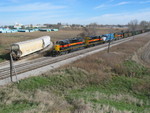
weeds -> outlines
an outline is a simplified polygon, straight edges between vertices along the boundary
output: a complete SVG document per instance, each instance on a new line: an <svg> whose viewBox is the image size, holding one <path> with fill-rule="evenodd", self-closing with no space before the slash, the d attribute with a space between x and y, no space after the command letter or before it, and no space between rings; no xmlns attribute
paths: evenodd
<svg viewBox="0 0 150 113"><path fill-rule="evenodd" d="M28 78L30 79L20 81L20 83L16 86L22 91L26 91L31 90L31 91L41 88L39 89L47 88L47 87L51 89L52 90L63 91L67 89L74 89L79 87L80 88L86 86L88 84L99 84L101 80L102 79L98 79L98 76L96 74L92 74L92 75L83 70L84 69L77 68L71 67L73 68L67 68L60 71L60 73L53 73L53 76L47 76L49 75L34 77Z"/></svg>
<svg viewBox="0 0 150 113"><path fill-rule="evenodd" d="M137 92L135 93L132 89L132 88L139 80L135 78L135 79L125 77L121 76L119 77L113 77L112 81L109 81L109 83L105 84L96 85L88 86L82 89L77 90L73 90L68 94L67 98L69 102L71 102L75 99L83 99L87 104L87 102L92 104L92 106L97 105L105 105L112 106L118 110L124 111L122 110L132 111L141 112L145 110L149 111L148 110L148 105L144 102L148 100L148 97L144 99L145 98L137 98L140 96L142 97L141 92ZM144 94L143 92L143 97L145 97Z"/></svg>
<svg viewBox="0 0 150 113"><path fill-rule="evenodd" d="M148 69L141 65L136 63L135 61L128 60L124 62L124 65L126 69L124 70L128 71L126 73L127 76L137 77L141 77L149 74L148 71Z"/></svg>
<svg viewBox="0 0 150 113"><path fill-rule="evenodd" d="M14 101L13 103L6 106L4 105L0 105L0 112L3 113L17 112L21 112L25 110L33 109L33 108L37 107L37 103L29 102L26 100L20 100L18 101Z"/></svg>
<svg viewBox="0 0 150 113"><path fill-rule="evenodd" d="M134 77L116 76L112 77L104 82L101 79L97 80L98 76L94 73L92 77L91 74L84 70L79 68L72 67L68 67L68 68L57 71L52 73L52 75L46 75L35 77L30 78L25 80L21 80L19 84L16 84L14 88L17 86L18 90L13 90L11 94L12 95L8 95L9 92L5 92L5 90L1 91L2 97L0 97L1 101L7 103L5 106L2 106L2 110L10 108L14 111L11 106L16 102L16 107L14 106L17 110L17 106L22 106L22 110L28 111L28 107L25 106L30 106L29 108L37 113L37 110L41 112L58 111L62 111L64 108L66 111L79 112L97 112L100 110L106 112L111 112L115 111L116 112L127 111L132 112L132 111L136 112L140 112L145 110L147 113L149 103L148 90L144 92L135 88L143 83L143 78ZM36 103L33 105L29 103ZM19 101L20 105L17 105ZM37 106L36 108L33 106Z"/></svg>

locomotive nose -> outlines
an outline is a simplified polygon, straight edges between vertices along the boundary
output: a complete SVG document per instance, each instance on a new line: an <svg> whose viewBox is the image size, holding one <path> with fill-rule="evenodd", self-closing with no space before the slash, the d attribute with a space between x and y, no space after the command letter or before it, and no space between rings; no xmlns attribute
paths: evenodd
<svg viewBox="0 0 150 113"><path fill-rule="evenodd" d="M60 45L55 45L55 49L56 51L60 51Z"/></svg>

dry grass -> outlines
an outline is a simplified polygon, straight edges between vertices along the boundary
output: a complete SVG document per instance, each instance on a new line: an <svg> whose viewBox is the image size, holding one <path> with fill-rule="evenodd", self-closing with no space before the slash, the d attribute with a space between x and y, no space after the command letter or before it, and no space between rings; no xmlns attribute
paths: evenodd
<svg viewBox="0 0 150 113"><path fill-rule="evenodd" d="M110 76L107 72L107 75L105 72L107 71L108 73L110 69L108 69L110 68L106 66L104 67L103 65L99 65L103 62L103 59L100 59L99 56L90 56L86 57L77 61L78 62L74 62L73 65L75 67L77 67L81 69L85 70L89 73L91 74L87 77L92 81L90 82L94 81L95 83L99 83L99 82L104 80L111 77Z"/></svg>
<svg viewBox="0 0 150 113"><path fill-rule="evenodd" d="M23 110L22 112L25 113L36 113L34 112L39 113L47 112L54 113L58 112L61 113L70 113L70 111L71 105L68 104L63 97L60 97L50 92L38 90L33 94L32 92L25 92L27 93L19 91L16 87L12 86L7 86L7 88L5 87L1 88L0 91L0 98L1 104L2 102L4 106L8 106L14 104L18 104L20 103L21 105L23 101L27 102L40 103L35 108Z"/></svg>
<svg viewBox="0 0 150 113"><path fill-rule="evenodd" d="M36 109L33 109L29 111L31 112L35 112L39 113L48 112L54 113L58 112L63 113L67 113L71 112L69 110L69 108L72 106L70 105L61 97L59 97L54 94L50 92L38 90L33 94L35 94L31 100L35 102L40 103ZM29 112L28 110L23 113L27 113Z"/></svg>
<svg viewBox="0 0 150 113"><path fill-rule="evenodd" d="M5 87L1 88L0 89L1 96L3 96L3 100L2 98L1 102L7 105L12 104L14 101L19 100L28 99L28 96L25 94L19 91L17 88L12 86L8 86L8 88Z"/></svg>
<svg viewBox="0 0 150 113"><path fill-rule="evenodd" d="M132 58L132 60L136 61L137 62L142 64L148 68L150 68L150 56L149 58L150 54L150 40L146 45L138 50L138 52L136 52Z"/></svg>
<svg viewBox="0 0 150 113"><path fill-rule="evenodd" d="M130 59L136 51L143 46L150 40L149 36L145 36L145 37L135 39L130 41L111 48L109 53L106 52L108 51L103 51L89 56L85 58L83 58L72 64L72 65L76 67L81 68L91 73L96 74L101 76L101 78L105 78L106 75L105 72L111 72L113 69L117 74L125 73L126 70L125 70L121 64L124 60Z"/></svg>

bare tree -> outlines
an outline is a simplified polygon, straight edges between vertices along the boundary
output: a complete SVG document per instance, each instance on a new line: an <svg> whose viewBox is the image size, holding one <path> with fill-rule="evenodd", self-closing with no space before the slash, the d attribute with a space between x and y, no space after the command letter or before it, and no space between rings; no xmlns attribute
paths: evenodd
<svg viewBox="0 0 150 113"><path fill-rule="evenodd" d="M138 20L134 19L136 20L132 20L128 23L128 27L130 31L133 31L138 29Z"/></svg>
<svg viewBox="0 0 150 113"><path fill-rule="evenodd" d="M144 21L141 21L139 25L140 27L140 29L148 29L149 25L149 22L142 20Z"/></svg>
<svg viewBox="0 0 150 113"><path fill-rule="evenodd" d="M96 23L93 23L89 24L90 28L89 29L90 33L89 31L90 34L88 35L96 35L97 33L98 24Z"/></svg>
<svg viewBox="0 0 150 113"><path fill-rule="evenodd" d="M83 32L77 35L83 37L90 35L90 32L88 28L87 27L83 27Z"/></svg>
<svg viewBox="0 0 150 113"><path fill-rule="evenodd" d="M97 31L98 24L94 23L92 23L90 24L85 27L83 27L83 32L77 35L82 37L89 36L95 36L96 35L98 30Z"/></svg>

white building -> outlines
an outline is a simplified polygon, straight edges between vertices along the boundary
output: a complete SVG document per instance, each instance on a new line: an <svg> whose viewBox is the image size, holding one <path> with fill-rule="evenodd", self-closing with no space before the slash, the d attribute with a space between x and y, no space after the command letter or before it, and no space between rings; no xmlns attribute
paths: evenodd
<svg viewBox="0 0 150 113"><path fill-rule="evenodd" d="M24 24L15 23L14 28L16 29L20 29L23 25Z"/></svg>

